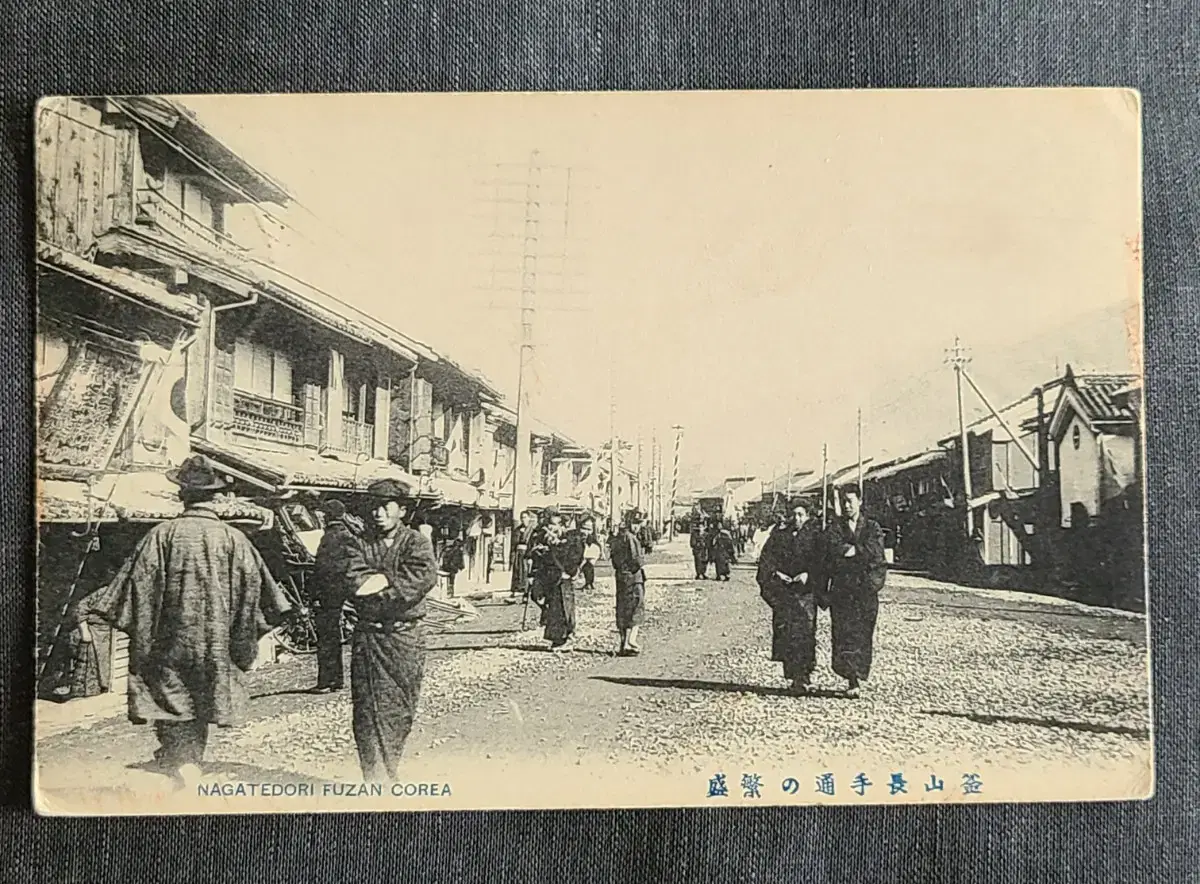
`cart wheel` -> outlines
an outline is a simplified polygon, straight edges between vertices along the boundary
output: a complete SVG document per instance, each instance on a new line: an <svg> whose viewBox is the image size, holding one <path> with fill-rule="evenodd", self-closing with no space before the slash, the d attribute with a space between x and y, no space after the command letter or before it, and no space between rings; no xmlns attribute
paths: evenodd
<svg viewBox="0 0 1200 884"><path fill-rule="evenodd" d="M280 586L283 593L294 609L294 614L278 632L278 637L282 646L291 653L304 655L316 653L317 647L317 638L313 613L305 588L305 572L295 572L281 582Z"/></svg>

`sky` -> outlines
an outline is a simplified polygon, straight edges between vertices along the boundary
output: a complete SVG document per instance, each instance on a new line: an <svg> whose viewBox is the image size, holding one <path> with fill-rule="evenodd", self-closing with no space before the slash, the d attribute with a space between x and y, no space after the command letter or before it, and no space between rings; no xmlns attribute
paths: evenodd
<svg viewBox="0 0 1200 884"><path fill-rule="evenodd" d="M538 151L539 274L534 321L536 415L585 444L605 441L614 423L619 437L670 442L672 425L682 425L680 492L712 484L729 475L767 475L820 465L821 445L828 444L831 465L856 458L858 409L863 410L863 456L882 459L922 450L954 430L957 417L953 372L943 362L957 335L972 356L971 371L996 405L1017 398L1070 363L1078 370L1139 371L1141 323L1139 108L1127 93L1100 90L444 95L190 96L183 99L217 135L290 190L297 204L275 214L293 228L272 256L328 291L484 373L508 394L516 392L519 315L519 281L529 158ZM968 397L968 418L984 406Z"/></svg>

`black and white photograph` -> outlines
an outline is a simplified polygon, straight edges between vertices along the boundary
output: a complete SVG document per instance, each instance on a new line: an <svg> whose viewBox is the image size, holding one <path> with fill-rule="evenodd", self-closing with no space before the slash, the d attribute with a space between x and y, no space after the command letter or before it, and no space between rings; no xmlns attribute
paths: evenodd
<svg viewBox="0 0 1200 884"><path fill-rule="evenodd" d="M115 95L43 97L35 114L37 583L34 804L42 815L102 815L1032 802L1142 800L1154 795L1144 484L1141 102L1131 90L1069 88L635 93Z"/></svg>

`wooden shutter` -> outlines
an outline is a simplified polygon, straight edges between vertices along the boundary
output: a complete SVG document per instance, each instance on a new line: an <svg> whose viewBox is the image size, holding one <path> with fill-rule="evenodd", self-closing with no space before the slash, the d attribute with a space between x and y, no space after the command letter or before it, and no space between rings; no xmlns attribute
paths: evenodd
<svg viewBox="0 0 1200 884"><path fill-rule="evenodd" d="M253 381L254 375L253 354L254 346L248 340L239 339L234 342L233 357L233 383L235 388L249 392L255 391Z"/></svg>
<svg viewBox="0 0 1200 884"><path fill-rule="evenodd" d="M319 447L321 442L322 418L322 389L320 385L309 383L303 386L303 420L304 424L303 439L303 444L312 447Z"/></svg>
<svg viewBox="0 0 1200 884"><path fill-rule="evenodd" d="M385 461L388 457L389 451L391 388L390 379L383 377L378 380L375 390L373 457Z"/></svg>
<svg viewBox="0 0 1200 884"><path fill-rule="evenodd" d="M227 350L217 349L214 353L212 411L212 422L214 427L220 429L232 426L234 416L235 354Z"/></svg>
<svg viewBox="0 0 1200 884"><path fill-rule="evenodd" d="M412 422L415 437L412 446L412 463L409 468L415 472L427 472L431 466L431 456L433 425L433 412L432 387L430 383L417 377L414 381L415 389L414 401L415 411Z"/></svg>
<svg viewBox="0 0 1200 884"><path fill-rule="evenodd" d="M293 378L292 366L287 354L277 351L272 352L273 364L271 397L276 401L290 403L294 402L292 386Z"/></svg>

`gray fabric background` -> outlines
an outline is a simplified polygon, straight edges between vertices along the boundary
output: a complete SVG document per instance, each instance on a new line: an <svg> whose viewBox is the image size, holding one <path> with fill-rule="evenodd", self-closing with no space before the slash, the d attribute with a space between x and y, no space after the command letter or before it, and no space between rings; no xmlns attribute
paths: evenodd
<svg viewBox="0 0 1200 884"><path fill-rule="evenodd" d="M680 0L501 2L344 2L96 3L9 0L0 4L3 147L0 188L1 375L8 395L0 412L3 522L0 532L0 882L197 881L446 881L465 877L615 880L1093 881L1200 881L1200 709L1197 705L1197 420L1193 415L1200 361L1200 87L1200 6L1187 0L900 2L894 4ZM46 93L247 91L538 90L1031 85L1131 85L1142 90L1145 110L1145 236L1152 623L1158 759L1158 797L1145 804L969 808L470 814L103 821L36 820L28 810L33 609L31 539L32 106Z"/></svg>

